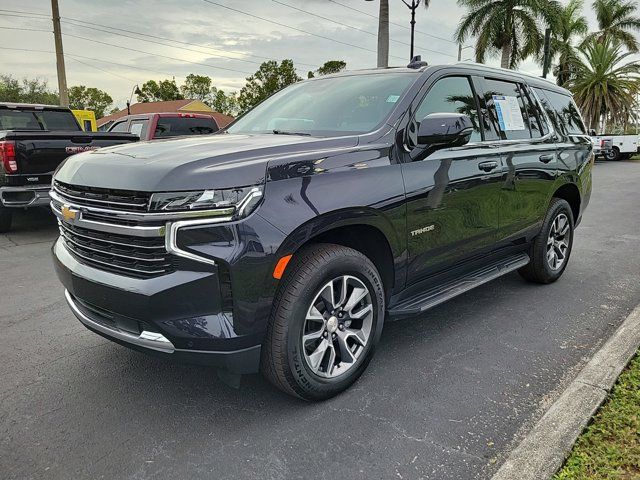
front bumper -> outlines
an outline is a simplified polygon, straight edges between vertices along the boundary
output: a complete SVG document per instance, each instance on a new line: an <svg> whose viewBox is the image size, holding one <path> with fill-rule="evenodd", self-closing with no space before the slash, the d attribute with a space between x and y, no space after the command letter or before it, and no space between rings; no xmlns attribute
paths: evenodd
<svg viewBox="0 0 640 480"><path fill-rule="evenodd" d="M141 279L128 277L105 271L83 264L68 251L60 237L52 247L56 273L66 289L65 296L73 313L89 329L115 342L133 349L164 358L190 363L215 366L240 374L254 373L259 370L260 351L263 334L244 332L234 322L233 313L224 309L223 294L220 290L218 272L215 267L202 271L180 270L157 278Z"/></svg>
<svg viewBox="0 0 640 480"><path fill-rule="evenodd" d="M50 202L50 197L49 193L51 188L49 185L39 185L35 186L6 186L0 187L0 202L4 207L11 208L26 208L42 206L47 206Z"/></svg>

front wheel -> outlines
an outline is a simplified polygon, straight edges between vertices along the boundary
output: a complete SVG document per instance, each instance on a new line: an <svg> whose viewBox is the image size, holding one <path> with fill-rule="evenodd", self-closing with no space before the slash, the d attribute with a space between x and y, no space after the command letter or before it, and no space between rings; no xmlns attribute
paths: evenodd
<svg viewBox="0 0 640 480"><path fill-rule="evenodd" d="M384 290L380 276L375 266L366 256L351 248L330 244L317 244L306 248L296 254L290 264L275 299L262 352L261 369L268 380L283 391L306 400L321 400L329 398L345 390L359 378L372 358L375 346L381 334L384 316Z"/></svg>
<svg viewBox="0 0 640 480"><path fill-rule="evenodd" d="M530 263L519 270L520 275L527 280L538 283L548 284L556 281L563 273L567 266L571 252L573 243L574 221L572 211L567 201L559 198L553 198L542 225L542 229L531 245L529 254L531 259Z"/></svg>

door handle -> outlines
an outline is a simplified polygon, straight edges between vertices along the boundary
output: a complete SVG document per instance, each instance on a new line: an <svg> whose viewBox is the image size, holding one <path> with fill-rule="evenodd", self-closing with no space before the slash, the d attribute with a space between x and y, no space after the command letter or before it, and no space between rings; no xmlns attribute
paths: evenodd
<svg viewBox="0 0 640 480"><path fill-rule="evenodd" d="M498 167L498 162L494 161L485 161L487 162L482 162L478 164L478 168L486 172L490 172L491 171Z"/></svg>
<svg viewBox="0 0 640 480"><path fill-rule="evenodd" d="M552 161L555 157L555 155L553 154L544 154L540 156L539 159L541 162L546 164Z"/></svg>

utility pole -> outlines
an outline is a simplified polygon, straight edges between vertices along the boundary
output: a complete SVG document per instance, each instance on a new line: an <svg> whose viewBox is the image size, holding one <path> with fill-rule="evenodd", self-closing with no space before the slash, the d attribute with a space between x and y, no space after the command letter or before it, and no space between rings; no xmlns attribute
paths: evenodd
<svg viewBox="0 0 640 480"><path fill-rule="evenodd" d="M60 17L58 4L58 0L51 0L52 10L52 16L54 31L58 84L59 91L60 105L67 107L69 106L69 100L67 87L65 66L61 31L60 22Z"/></svg>
<svg viewBox="0 0 640 480"><path fill-rule="evenodd" d="M387 68L389 59L389 5L388 0L380 0L378 35L377 62L377 66L380 68Z"/></svg>
<svg viewBox="0 0 640 480"><path fill-rule="evenodd" d="M462 58L462 45L463 44L459 43L458 48L458 54L457 61L460 62L461 62Z"/></svg>

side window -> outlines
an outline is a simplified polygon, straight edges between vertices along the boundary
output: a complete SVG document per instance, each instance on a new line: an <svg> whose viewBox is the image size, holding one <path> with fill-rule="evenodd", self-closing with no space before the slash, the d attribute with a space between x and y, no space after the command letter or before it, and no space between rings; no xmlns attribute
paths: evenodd
<svg viewBox="0 0 640 480"><path fill-rule="evenodd" d="M562 132L568 135L586 135L586 130L578 109L573 100L569 95L550 91L543 91L552 107L558 120L562 125Z"/></svg>
<svg viewBox="0 0 640 480"><path fill-rule="evenodd" d="M112 132L127 132L127 122L125 121L121 121L116 123L111 127L109 131Z"/></svg>
<svg viewBox="0 0 640 480"><path fill-rule="evenodd" d="M556 132L560 134L567 135L568 133L565 125L560 115L556 111L553 107L548 98L545 91L538 88L533 88L540 101L544 110L548 117L551 121Z"/></svg>
<svg viewBox="0 0 640 480"><path fill-rule="evenodd" d="M517 140L534 138L542 136L541 127L538 121L535 105L528 99L523 87L512 82L490 79L485 79L485 100L489 109L491 122L502 140Z"/></svg>
<svg viewBox="0 0 640 480"><path fill-rule="evenodd" d="M476 101L469 79L466 77L447 77L439 80L432 86L418 107L415 114L416 128L416 132L419 124L427 115L434 113L455 113L464 114L470 117L474 129L469 142L477 142L482 140Z"/></svg>
<svg viewBox="0 0 640 480"><path fill-rule="evenodd" d="M148 120L132 120L130 125L129 132L136 135L142 139L146 138Z"/></svg>

